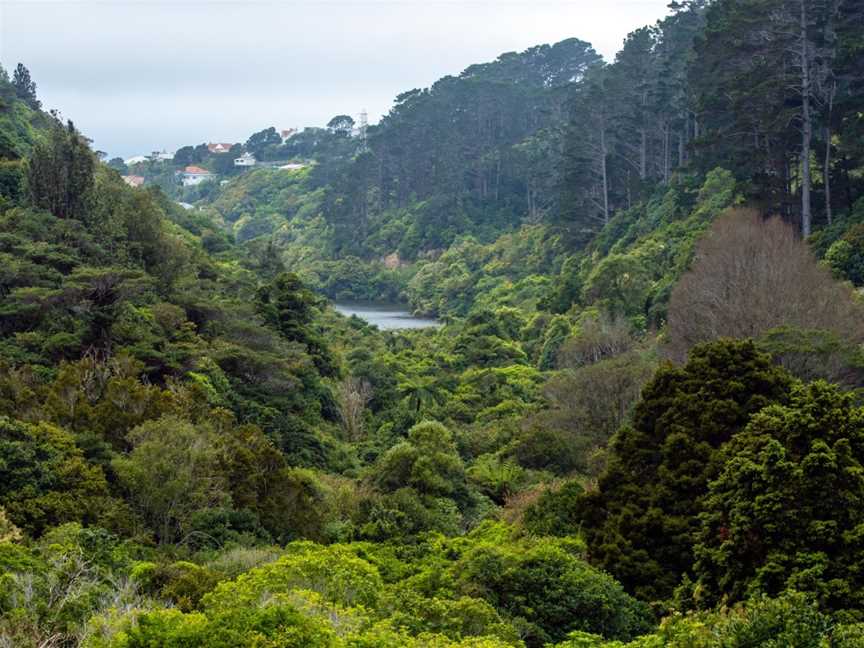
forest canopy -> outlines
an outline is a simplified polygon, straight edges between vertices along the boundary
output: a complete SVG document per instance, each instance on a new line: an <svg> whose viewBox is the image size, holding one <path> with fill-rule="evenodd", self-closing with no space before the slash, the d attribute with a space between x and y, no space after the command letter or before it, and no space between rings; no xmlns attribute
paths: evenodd
<svg viewBox="0 0 864 648"><path fill-rule="evenodd" d="M102 159L73 122L43 110L28 68L0 69L0 646L131 648L174 646L574 648L864 645L864 450L862 289L864 277L864 7L851 0L689 0L672 3L667 16L628 35L612 62L577 37L512 53L398 95L389 113L372 126L340 110L325 126L284 133L269 125L218 153L202 142L144 162ZM396 302L439 320L436 327L386 330L333 309L332 299ZM201 166L212 179L186 188L178 180L188 165Z"/></svg>

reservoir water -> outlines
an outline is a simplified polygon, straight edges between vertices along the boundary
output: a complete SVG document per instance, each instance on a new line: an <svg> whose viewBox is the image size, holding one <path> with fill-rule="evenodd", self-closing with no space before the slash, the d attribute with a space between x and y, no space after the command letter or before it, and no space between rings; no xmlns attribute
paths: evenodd
<svg viewBox="0 0 864 648"><path fill-rule="evenodd" d="M334 307L336 311L348 317L355 315L371 324L378 326L381 330L419 329L439 326L440 322L433 318L419 317L413 316L406 304L386 304L371 302L334 302Z"/></svg>

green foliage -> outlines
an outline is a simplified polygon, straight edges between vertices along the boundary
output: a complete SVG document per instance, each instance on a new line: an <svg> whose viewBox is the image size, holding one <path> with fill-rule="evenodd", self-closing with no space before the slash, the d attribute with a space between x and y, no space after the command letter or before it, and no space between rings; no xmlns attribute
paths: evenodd
<svg viewBox="0 0 864 648"><path fill-rule="evenodd" d="M853 396L821 381L794 389L787 403L764 408L723 450L725 463L702 505L701 525L695 550L700 601L709 604L720 599L738 601L756 592L774 596L788 588L807 592L827 611L846 610L849 617L860 619L864 586L859 581L862 534L861 497L863 492L864 411L854 405Z"/></svg>
<svg viewBox="0 0 864 648"><path fill-rule="evenodd" d="M458 579L468 591L487 600L510 616L523 619L524 637L528 646L541 646L549 642L563 639L572 630L595 632L610 638L628 639L648 629L647 609L627 595L613 579L587 565L578 555L581 545L577 542L546 539L520 546L518 551L490 542L479 543L466 552L457 565Z"/></svg>
<svg viewBox="0 0 864 648"><path fill-rule="evenodd" d="M821 330L803 330L789 326L770 330L757 341L759 348L770 354L778 363L800 379L808 381L820 378L852 387L861 383L862 360L860 347L833 332Z"/></svg>
<svg viewBox="0 0 864 648"><path fill-rule="evenodd" d="M283 140L271 127L224 155L212 155L205 144L180 148L173 161L101 165L78 132L41 112L27 68L0 74L0 583L0 645L417 647L622 646L850 646L862 643L860 577L860 412L852 397L820 382L803 388L790 374L860 386L860 317L834 283L803 283L801 256L786 254L747 275L756 284L776 275L770 297L794 305L800 293L822 299L802 317L752 325L761 303L731 307L751 283L740 277L718 294L718 310L677 304L682 275L705 260L705 229L744 196L792 221L807 182L801 160L801 96L785 90L799 63L787 53L790 2L686 1L653 26L632 32L614 62L606 66L587 43L574 39L503 56L397 98L391 112L356 138L346 114ZM858 5L834 2L832 13L807 0L807 39L820 64L814 75L811 199L816 225L829 224L809 242L836 276L860 284L861 170ZM314 292L337 298L407 300L416 311L443 318L435 330L386 332L336 315ZM655 368L659 340L693 346L680 331L682 318L741 336L760 335L756 342L725 340L696 348L685 366ZM180 190L174 172L186 164L201 164L230 180ZM262 160L304 162L302 169L234 169L231 159L246 149ZM723 248L740 256L706 274L717 279L761 256L741 242ZM664 609L737 605L668 616L654 632L646 606L626 592ZM148 188L129 189L117 172L144 174ZM836 308L848 317L841 327L821 325Z"/></svg>
<svg viewBox="0 0 864 648"><path fill-rule="evenodd" d="M576 513L579 509L578 502L580 497L584 495L585 490L578 481L567 481L559 488L543 492L536 502L525 511L523 522L526 531L538 536L577 536L581 528L580 521Z"/></svg>
<svg viewBox="0 0 864 648"><path fill-rule="evenodd" d="M574 541L546 540L539 543L519 540L509 528L497 524L462 539L429 538L416 550L367 544L321 546L310 543L291 543L279 559L251 569L234 580L224 581L202 597L196 611L131 609L122 614L103 613L91 620L87 646L129 646L145 640L161 645L182 640L193 646L214 645L206 639L244 646L254 638L265 645L293 645L293 636L304 646L472 646L496 648L525 646L520 635L531 645L542 645L543 637L563 638L569 630L581 628L624 640L647 628L644 608L621 591L608 576L594 570L578 557L582 545ZM212 575L186 562L157 567L151 563L137 563L133 571L137 580L173 596L185 606L189 596L210 586ZM543 596L544 584L549 584L548 597Z"/></svg>
<svg viewBox="0 0 864 648"><path fill-rule="evenodd" d="M657 632L626 643L606 641L598 636L579 632L573 633L568 640L554 646L558 648L719 648L729 646L751 646L803 648L815 648L825 646L848 648L859 646L864 638L864 628L859 624L837 624L828 616L820 612L806 596L798 593L789 593L775 599L756 598L734 608L716 612L671 616L664 620Z"/></svg>
<svg viewBox="0 0 864 648"><path fill-rule="evenodd" d="M93 522L109 502L105 477L100 467L89 465L71 434L47 422L30 424L0 416L0 480L4 485L0 501L13 524L30 534L39 535L50 526L70 521Z"/></svg>
<svg viewBox="0 0 864 648"><path fill-rule="evenodd" d="M205 596L203 604L206 609L214 612L231 610L231 608L256 605L262 595L287 594L294 590L306 590L316 592L329 602L345 606L374 606L381 594L382 582L377 570L370 564L354 555L348 548L338 546L324 547L308 543L291 544L289 554L272 563L252 570L233 581L222 583L211 593Z"/></svg>
<svg viewBox="0 0 864 648"><path fill-rule="evenodd" d="M571 257L563 264L560 275L544 301L556 312L565 312L574 302L587 306L594 305L606 310L627 316L642 324L663 322L671 287L689 266L695 242L714 218L739 200L735 179L729 171L719 168L710 171L704 177L681 175L674 178L669 187L658 187L653 196L644 202L619 212L600 230L581 256Z"/></svg>
<svg viewBox="0 0 864 648"><path fill-rule="evenodd" d="M857 224L846 230L842 237L831 245L826 252L824 259L837 276L847 279L857 286L864 284L864 224Z"/></svg>
<svg viewBox="0 0 864 648"><path fill-rule="evenodd" d="M683 574L691 570L694 561L692 548L698 528L699 502L722 467L721 448L765 406L787 401L793 379L748 341L724 340L696 347L683 367L663 366L645 388L636 407L632 426L624 426L612 441L607 471L601 476L597 491L586 494L577 505L593 560L621 580L628 589L647 601L669 597Z"/></svg>
<svg viewBox="0 0 864 648"><path fill-rule="evenodd" d="M59 119L46 134L43 140L36 142L29 161L27 178L32 202L35 206L45 209L62 219L82 217L88 208L92 195L94 179L95 158L81 135L75 128L70 120L64 129Z"/></svg>
<svg viewBox="0 0 864 648"><path fill-rule="evenodd" d="M527 480L526 471L518 462L492 454L485 454L477 458L467 472L470 481L477 486L480 491L498 504L503 504L510 495L519 491Z"/></svg>
<svg viewBox="0 0 864 648"><path fill-rule="evenodd" d="M263 319L281 333L288 341L303 343L315 362L320 374L329 376L337 374L337 369L324 341L312 328L313 315L318 300L312 292L305 288L297 275L290 273L281 273L268 285L260 288L257 295L257 309Z"/></svg>
<svg viewBox="0 0 864 648"><path fill-rule="evenodd" d="M48 642L74 642L90 616L110 599L120 606L137 604L138 600L133 588L117 588L114 576L130 564L128 549L114 536L99 528L83 528L77 524L67 524L55 528L28 548L0 542L0 636L12 645L33 648Z"/></svg>
<svg viewBox="0 0 864 648"><path fill-rule="evenodd" d="M433 262L420 262L416 273L407 286L408 295L413 305L421 312L464 315L473 303L493 299L489 306L507 305L527 309L535 305L542 294L541 276L553 272L559 261L559 256L563 250L559 237L547 227L527 225L512 233L505 233L487 246L470 239L455 243Z"/></svg>
<svg viewBox="0 0 864 648"><path fill-rule="evenodd" d="M18 160L0 160L0 198L15 203L23 197L24 191L23 185L26 172L26 168L22 162Z"/></svg>
<svg viewBox="0 0 864 648"><path fill-rule="evenodd" d="M29 70L21 63L18 63L14 72L11 82L13 88L18 99L26 103L30 108L38 110L41 106L36 94L36 84L32 81Z"/></svg>
<svg viewBox="0 0 864 648"><path fill-rule="evenodd" d="M22 538L22 531L9 520L4 509L0 506L0 543L9 543L17 541Z"/></svg>
<svg viewBox="0 0 864 648"><path fill-rule="evenodd" d="M189 612L197 608L201 598L215 587L219 579L218 575L206 568L187 561L180 561L165 565L154 565L150 563L138 563L133 569L132 575L139 583L146 578L146 588L159 597L172 602L180 611Z"/></svg>
<svg viewBox="0 0 864 648"><path fill-rule="evenodd" d="M571 324L567 318L560 316L556 316L550 322L544 332L544 338L537 363L540 370L549 370L555 368L558 353L563 345L565 340L571 334Z"/></svg>
<svg viewBox="0 0 864 648"><path fill-rule="evenodd" d="M175 418L165 417L144 424L132 430L127 437L132 449L127 456L114 460L113 466L132 503L155 532L160 542L173 542L190 529L192 513L210 507L215 507L228 501L227 485L219 464L219 451L214 433L207 425L197 426Z"/></svg>
<svg viewBox="0 0 864 648"><path fill-rule="evenodd" d="M376 470L376 481L386 490L395 490L402 487L409 486L426 495L452 496L458 492L464 479L463 467L450 433L444 426L436 422L429 421L418 424L411 428L406 442L395 446L382 458L381 463Z"/></svg>
<svg viewBox="0 0 864 648"><path fill-rule="evenodd" d="M31 151L35 138L37 129L44 126L48 121L47 116L30 106L26 100L21 100L17 95L17 91L4 71L0 75L0 158L11 160L17 160L27 156Z"/></svg>

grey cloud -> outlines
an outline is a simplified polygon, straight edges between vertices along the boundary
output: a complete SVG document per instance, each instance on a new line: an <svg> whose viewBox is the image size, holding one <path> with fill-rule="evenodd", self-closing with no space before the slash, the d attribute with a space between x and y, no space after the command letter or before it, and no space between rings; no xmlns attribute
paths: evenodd
<svg viewBox="0 0 864 648"><path fill-rule="evenodd" d="M395 94L410 88L427 86L445 74L456 74L472 63L494 59L498 54L574 36L590 41L610 61L628 31L663 17L667 0L476 1L374 0L247 2L232 0L193 0L166 2L160 0L80 1L0 0L0 62L9 69L19 60L29 66L44 104L72 117L102 150L122 155L213 139L239 141L263 127L320 124L339 112L357 113L365 106L373 121L388 110Z"/></svg>

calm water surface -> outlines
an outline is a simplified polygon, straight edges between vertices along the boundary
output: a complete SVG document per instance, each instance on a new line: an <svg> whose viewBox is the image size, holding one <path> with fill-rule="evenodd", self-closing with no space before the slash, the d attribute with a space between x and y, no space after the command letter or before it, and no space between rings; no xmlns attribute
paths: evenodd
<svg viewBox="0 0 864 648"><path fill-rule="evenodd" d="M417 317L412 315L407 304L388 304L361 302L334 302L334 308L340 313L346 316L355 315L378 327L383 330L416 329L428 328L441 325L439 321L433 318Z"/></svg>

